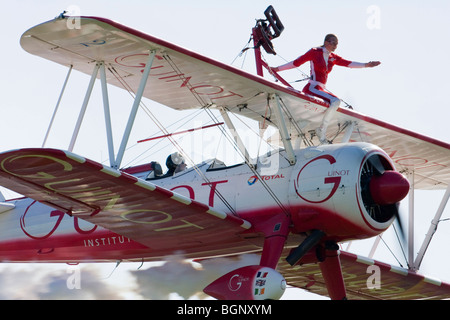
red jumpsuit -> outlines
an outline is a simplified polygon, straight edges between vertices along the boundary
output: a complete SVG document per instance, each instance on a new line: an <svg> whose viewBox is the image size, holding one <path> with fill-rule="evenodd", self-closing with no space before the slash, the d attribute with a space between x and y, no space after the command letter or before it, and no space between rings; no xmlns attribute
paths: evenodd
<svg viewBox="0 0 450 320"><path fill-rule="evenodd" d="M325 136L327 128L334 114L340 106L340 99L328 91L325 87L327 81L328 75L336 64L337 65L352 68L362 68L367 67L365 63L354 62L346 60L323 47L316 47L318 48L313 48L303 55L291 62L278 67L278 71L286 70L298 67L308 61L310 61L311 67L311 78L302 91L307 94L318 97L328 102L330 107L325 114L321 126L316 131L321 142L325 141Z"/></svg>
<svg viewBox="0 0 450 320"><path fill-rule="evenodd" d="M312 49L292 62L293 66L298 67L308 61L310 61L311 67L311 78L307 85L304 87L303 92L323 99L329 103L331 108L340 102L339 98L327 91L325 87L327 81L328 75L332 70L335 65L353 68L364 68L366 64L346 60L332 52L329 52L323 47L312 48Z"/></svg>

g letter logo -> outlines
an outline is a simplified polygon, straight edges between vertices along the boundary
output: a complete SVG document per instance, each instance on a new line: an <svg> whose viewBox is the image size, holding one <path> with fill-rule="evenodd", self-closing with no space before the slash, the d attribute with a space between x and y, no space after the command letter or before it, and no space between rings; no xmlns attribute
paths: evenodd
<svg viewBox="0 0 450 320"><path fill-rule="evenodd" d="M331 177L324 177L323 183L318 179L314 179L314 176L319 172L327 172L327 166L332 165L337 162L332 155L323 155L308 162L300 171L295 181L294 179L294 187L297 194L301 199L310 203L322 203L330 199L335 193L338 188L341 181L341 176ZM333 184L332 190L328 193L326 192L322 195L320 191L324 184ZM314 197L307 194L312 190L318 190L320 194ZM318 161L324 162L326 163L314 163ZM310 165L313 163L315 164L314 166Z"/></svg>

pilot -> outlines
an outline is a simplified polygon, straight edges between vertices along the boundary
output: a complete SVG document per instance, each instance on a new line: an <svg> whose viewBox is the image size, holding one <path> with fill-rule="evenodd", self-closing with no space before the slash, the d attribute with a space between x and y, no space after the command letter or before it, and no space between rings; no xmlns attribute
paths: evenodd
<svg viewBox="0 0 450 320"><path fill-rule="evenodd" d="M186 166L185 161L183 157L180 153L176 152L172 154L167 157L166 161L166 165L168 169L168 171L165 176L170 176L174 175L174 174L182 171L185 170Z"/></svg>
<svg viewBox="0 0 450 320"><path fill-rule="evenodd" d="M303 92L309 95L318 97L329 103L329 107L324 116L321 125L316 129L316 133L319 139L322 144L327 142L326 137L327 128L330 122L340 105L340 99L328 91L325 86L327 81L328 75L332 70L335 65L353 68L370 68L378 66L382 62L376 61L371 61L367 63L354 62L346 60L334 53L338 45L338 38L333 34L329 34L325 37L323 46L317 47L311 49L303 55L288 63L271 69L276 72L292 69L298 67L306 62L310 61L311 69L311 76L308 84L304 87Z"/></svg>
<svg viewBox="0 0 450 320"><path fill-rule="evenodd" d="M146 176L146 180L153 180L161 178L163 175L162 169L161 165L157 162L153 161L152 163L151 161L151 170L147 177Z"/></svg>

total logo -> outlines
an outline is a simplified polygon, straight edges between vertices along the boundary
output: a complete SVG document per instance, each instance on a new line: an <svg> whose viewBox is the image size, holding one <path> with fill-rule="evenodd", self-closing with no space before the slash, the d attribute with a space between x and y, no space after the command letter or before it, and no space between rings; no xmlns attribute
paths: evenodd
<svg viewBox="0 0 450 320"><path fill-rule="evenodd" d="M280 179L284 179L286 177L282 174L278 174L280 175L261 176L261 180L267 181L272 180ZM255 184L260 178L255 175L249 178L247 182L249 186L251 186Z"/></svg>

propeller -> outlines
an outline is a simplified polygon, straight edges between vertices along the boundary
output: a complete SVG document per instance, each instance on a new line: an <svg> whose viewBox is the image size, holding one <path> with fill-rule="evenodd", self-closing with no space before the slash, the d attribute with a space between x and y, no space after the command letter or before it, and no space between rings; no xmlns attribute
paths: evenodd
<svg viewBox="0 0 450 320"><path fill-rule="evenodd" d="M402 246L406 243L406 231L404 222L401 217L400 210L400 201L404 199L408 193L410 188L408 180L398 172L393 170L389 162L380 155L376 154L369 157L362 169L360 182L361 188L361 194L366 211L370 214L373 219L379 222L385 222L395 216L394 222L398 232L399 240Z"/></svg>
<svg viewBox="0 0 450 320"><path fill-rule="evenodd" d="M401 200L405 198L409 191L410 186L408 180L398 172L393 170L387 161L381 156L376 154L368 158L362 169L360 181L361 191L361 196L366 210L375 221L382 223L388 221L394 216L401 226L400 227L403 231L403 225L400 219L399 210L399 204Z"/></svg>

